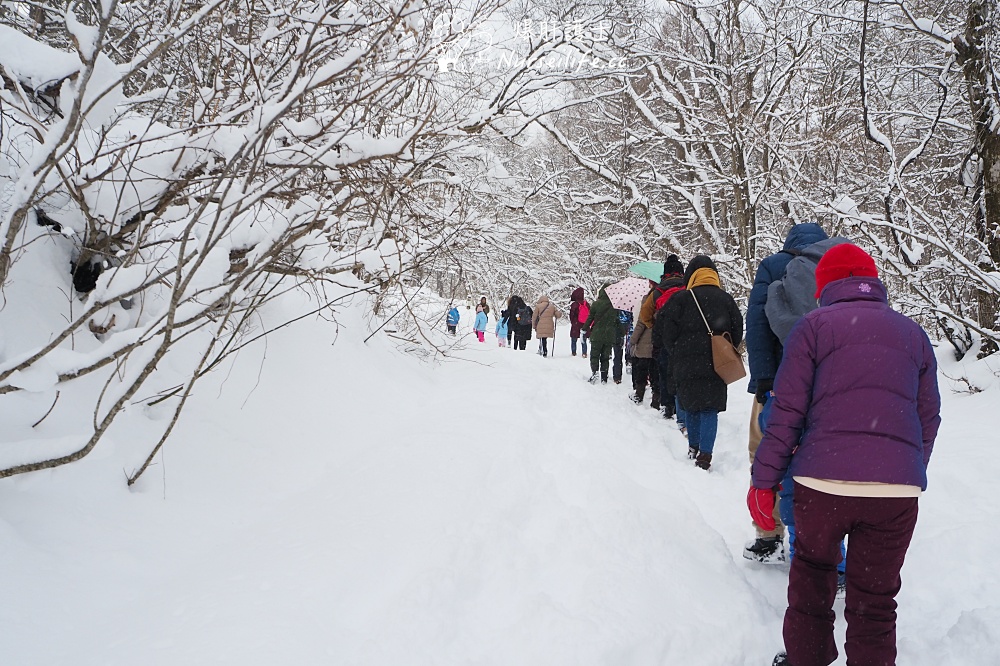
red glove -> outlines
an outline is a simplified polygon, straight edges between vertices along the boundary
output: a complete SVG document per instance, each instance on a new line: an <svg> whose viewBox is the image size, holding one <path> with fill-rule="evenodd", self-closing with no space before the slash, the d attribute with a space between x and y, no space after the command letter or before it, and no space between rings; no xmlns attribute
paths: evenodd
<svg viewBox="0 0 1000 666"><path fill-rule="evenodd" d="M752 520L762 529L766 531L775 530L776 524L773 515L775 500L775 492L770 489L762 489L751 486L747 496L747 503Z"/></svg>

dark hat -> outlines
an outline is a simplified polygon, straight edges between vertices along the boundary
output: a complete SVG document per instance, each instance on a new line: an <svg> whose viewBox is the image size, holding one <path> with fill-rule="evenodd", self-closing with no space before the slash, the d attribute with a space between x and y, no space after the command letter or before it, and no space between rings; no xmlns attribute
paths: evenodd
<svg viewBox="0 0 1000 666"><path fill-rule="evenodd" d="M853 276L871 277L878 278L878 270L872 257L859 246L849 243L843 243L832 247L827 250L817 265L815 273L817 288L815 296L818 298L824 287L831 282Z"/></svg>
<svg viewBox="0 0 1000 666"><path fill-rule="evenodd" d="M682 275L684 272L684 267L676 254L670 254L664 263L664 268L663 275Z"/></svg>

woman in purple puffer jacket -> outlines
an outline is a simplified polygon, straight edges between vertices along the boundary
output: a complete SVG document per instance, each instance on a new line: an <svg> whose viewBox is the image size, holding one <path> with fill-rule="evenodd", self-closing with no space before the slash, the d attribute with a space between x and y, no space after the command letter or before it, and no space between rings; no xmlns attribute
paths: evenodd
<svg viewBox="0 0 1000 666"><path fill-rule="evenodd" d="M940 422L936 361L927 335L918 324L890 308L873 259L856 245L842 244L828 250L816 268L817 295L821 307L804 316L789 335L774 386L774 406L754 462L748 502L753 520L764 529L772 529L774 492L787 470L795 481L796 557L792 560L783 630L786 653L780 653L773 663L795 666L826 666L837 659L833 610L841 539L848 536L846 608L847 630L845 648L849 664L888 666L895 664L896 595L900 588L900 571L916 523L918 497L926 487L926 470Z"/></svg>

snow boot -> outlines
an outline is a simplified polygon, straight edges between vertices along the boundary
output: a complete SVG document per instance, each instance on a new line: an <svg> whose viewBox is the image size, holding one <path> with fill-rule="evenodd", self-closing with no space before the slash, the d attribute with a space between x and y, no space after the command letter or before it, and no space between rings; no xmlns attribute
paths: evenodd
<svg viewBox="0 0 1000 666"><path fill-rule="evenodd" d="M654 392L651 397L650 407L654 409L660 409L660 397L658 393Z"/></svg>
<svg viewBox="0 0 1000 666"><path fill-rule="evenodd" d="M754 541L748 543L745 547L743 554L744 558L766 564L777 564L785 561L785 557L783 549L783 536L775 536L773 537L759 537Z"/></svg>
<svg viewBox="0 0 1000 666"><path fill-rule="evenodd" d="M606 385L608 381L608 377L607 373L601 373L601 383Z"/></svg>
<svg viewBox="0 0 1000 666"><path fill-rule="evenodd" d="M582 354L582 358L587 358L588 356L586 352L583 352Z"/></svg>
<svg viewBox="0 0 1000 666"><path fill-rule="evenodd" d="M621 384L622 382L623 381L619 378L615 378L617 379L614 379L614 383L617 384Z"/></svg>
<svg viewBox="0 0 1000 666"><path fill-rule="evenodd" d="M592 384L596 384L598 380L599 377L598 372L594 371L588 381L588 382Z"/></svg>
<svg viewBox="0 0 1000 666"><path fill-rule="evenodd" d="M642 392L637 391L632 393L629 397L631 401L638 405L643 403L644 396Z"/></svg>
<svg viewBox="0 0 1000 666"><path fill-rule="evenodd" d="M783 650L775 656L771 666L792 666L788 660L787 655Z"/></svg>
<svg viewBox="0 0 1000 666"><path fill-rule="evenodd" d="M695 460L700 452L698 448L689 446L687 456L691 460Z"/></svg>
<svg viewBox="0 0 1000 666"><path fill-rule="evenodd" d="M699 468L703 469L707 471L710 470L712 459L712 453L699 452L695 460L695 465Z"/></svg>

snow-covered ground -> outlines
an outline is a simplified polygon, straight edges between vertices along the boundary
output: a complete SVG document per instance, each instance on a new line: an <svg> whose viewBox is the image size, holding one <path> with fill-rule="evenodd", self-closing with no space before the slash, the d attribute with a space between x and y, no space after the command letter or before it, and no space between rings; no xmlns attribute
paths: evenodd
<svg viewBox="0 0 1000 666"><path fill-rule="evenodd" d="M464 348L451 360L430 365L396 349L381 334L362 344L368 332L360 317L346 312L339 328L319 320L285 328L241 352L238 363L203 382L156 465L129 491L124 475L155 443L157 411L129 413L122 426L81 463L0 481L0 567L4 601L0 606L0 662L6 665L401 664L716 666L768 664L779 647L787 568L749 564L740 553L752 530L744 502L748 479L746 428L752 398L739 383L722 418L712 473L693 468L675 424L627 400L629 375L622 385L591 386L587 360L570 357L564 321L553 358L497 347L491 326L484 345L467 332L473 318L463 309ZM983 363L966 371L990 389L977 394L953 392L961 369L942 352L943 423L899 600L899 663L913 666L1000 664L1000 592L997 484L1000 462L997 380ZM12 442L11 413L6 412L3 441Z"/></svg>

